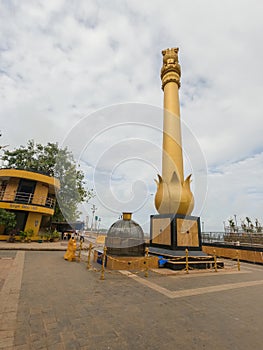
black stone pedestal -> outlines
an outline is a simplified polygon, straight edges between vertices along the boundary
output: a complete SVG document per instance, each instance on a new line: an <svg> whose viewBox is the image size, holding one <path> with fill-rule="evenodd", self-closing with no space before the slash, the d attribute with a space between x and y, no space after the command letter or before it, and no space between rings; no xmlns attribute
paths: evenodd
<svg viewBox="0 0 263 350"><path fill-rule="evenodd" d="M201 235L200 218L201 217L167 214L163 214L159 215L152 215L150 221L150 247L154 247L171 250L183 250L187 249L193 251L202 251Z"/></svg>

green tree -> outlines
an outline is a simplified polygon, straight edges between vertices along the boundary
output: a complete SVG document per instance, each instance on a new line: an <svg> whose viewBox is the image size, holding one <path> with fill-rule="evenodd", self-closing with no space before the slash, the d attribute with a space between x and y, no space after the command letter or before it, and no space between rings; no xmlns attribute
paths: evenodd
<svg viewBox="0 0 263 350"><path fill-rule="evenodd" d="M262 226L258 219L256 217L255 222L255 228L257 233L261 233L262 231Z"/></svg>
<svg viewBox="0 0 263 350"><path fill-rule="evenodd" d="M59 148L58 143L47 143L47 145L37 144L33 140L29 140L26 146L21 146L13 151L5 150L2 159L5 167L39 172L49 176L53 176L59 179L61 187L57 194L57 198L58 200L55 208L55 212L53 217L53 221L65 221L63 220L74 221L79 217L78 204L84 201L87 201L94 196L92 189L87 189L86 190L83 171L78 168L71 152L66 148Z"/></svg>
<svg viewBox="0 0 263 350"><path fill-rule="evenodd" d="M9 145L0 145L0 151L8 146ZM2 135L2 133L0 129L0 138Z"/></svg>
<svg viewBox="0 0 263 350"><path fill-rule="evenodd" d="M0 209L0 225L6 226L5 227L6 231L8 232L13 229L15 228L16 224L16 218L14 213L7 211L3 209Z"/></svg>

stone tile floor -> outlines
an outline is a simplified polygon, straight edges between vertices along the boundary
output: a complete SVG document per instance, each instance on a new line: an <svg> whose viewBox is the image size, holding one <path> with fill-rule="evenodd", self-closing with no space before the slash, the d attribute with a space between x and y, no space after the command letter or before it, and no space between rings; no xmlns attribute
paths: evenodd
<svg viewBox="0 0 263 350"><path fill-rule="evenodd" d="M76 262L68 262L63 259L64 251L48 251L0 250L0 266L1 296L0 312L1 316L0 341L0 349L84 349L99 350L110 349L114 350L137 349L180 349L184 350L193 349L262 349L263 337L262 307L263 283L263 266L242 263L240 272L233 268L217 271L191 271L188 275L183 272L159 271L149 271L149 277L145 279L143 271L135 274L128 272L106 271L104 280L100 280L100 272L86 269L86 261Z"/></svg>

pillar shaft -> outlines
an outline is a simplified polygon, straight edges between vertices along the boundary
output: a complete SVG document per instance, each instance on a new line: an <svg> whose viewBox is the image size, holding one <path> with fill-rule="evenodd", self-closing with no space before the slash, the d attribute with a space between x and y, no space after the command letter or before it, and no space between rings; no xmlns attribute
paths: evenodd
<svg viewBox="0 0 263 350"><path fill-rule="evenodd" d="M179 99L178 86L176 82L170 81L164 87L164 111L163 134L163 148L162 171L162 175L164 180L168 182L170 181L175 171L181 183L184 181L182 147L181 134L180 111Z"/></svg>
<svg viewBox="0 0 263 350"><path fill-rule="evenodd" d="M193 209L194 201L190 186L190 179L191 175L184 179L182 145L181 134L180 111L179 94L181 70L178 60L178 48L170 48L162 51L163 57L163 65L161 71L162 88L164 92L164 111L163 136L162 177L158 173L157 190L155 197L155 204L157 211L161 214L174 213L172 214L190 215Z"/></svg>

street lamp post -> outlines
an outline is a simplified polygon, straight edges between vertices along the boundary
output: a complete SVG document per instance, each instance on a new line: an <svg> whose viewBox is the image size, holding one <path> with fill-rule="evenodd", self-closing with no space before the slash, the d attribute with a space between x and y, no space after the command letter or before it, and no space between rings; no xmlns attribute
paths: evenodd
<svg viewBox="0 0 263 350"><path fill-rule="evenodd" d="M94 218L96 210L97 210L96 206L93 204L91 208L92 214L91 230L92 232L93 230Z"/></svg>
<svg viewBox="0 0 263 350"><path fill-rule="evenodd" d="M99 230L100 225L101 221L101 218L98 218L98 232Z"/></svg>
<svg viewBox="0 0 263 350"><path fill-rule="evenodd" d="M237 224L237 217L236 219L237 215L235 214L234 216L235 220L236 232L238 231Z"/></svg>
<svg viewBox="0 0 263 350"><path fill-rule="evenodd" d="M86 226L86 230L88 230L89 218L88 214L86 217L86 224L85 222Z"/></svg>

